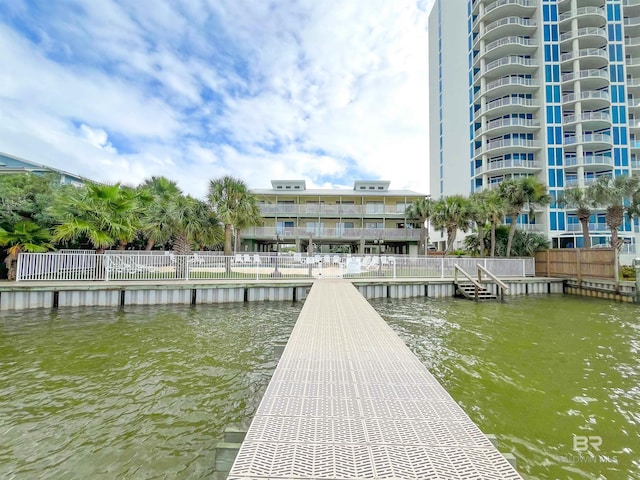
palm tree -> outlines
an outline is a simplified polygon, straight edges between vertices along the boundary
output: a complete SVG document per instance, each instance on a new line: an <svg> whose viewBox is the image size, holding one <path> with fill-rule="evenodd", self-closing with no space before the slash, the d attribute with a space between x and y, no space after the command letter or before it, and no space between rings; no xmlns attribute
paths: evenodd
<svg viewBox="0 0 640 480"><path fill-rule="evenodd" d="M224 225L224 255L229 257L232 253L232 227L245 226L251 224L257 224L260 219L260 215L256 200L254 196L243 181L229 176L225 176L210 181L208 200L216 216Z"/></svg>
<svg viewBox="0 0 640 480"><path fill-rule="evenodd" d="M174 204L182 197L182 192L175 182L170 180L165 177L158 177L154 176L144 181L139 187L140 198L145 214L142 220L142 229L147 238L147 242L145 250L151 250L155 244L159 244L167 242L175 232L169 226L174 220L171 216L175 206Z"/></svg>
<svg viewBox="0 0 640 480"><path fill-rule="evenodd" d="M414 200L406 209L406 214L409 219L417 221L420 225L420 238L421 252L418 254L427 255L429 238L428 222L433 212L433 202L431 198L427 197Z"/></svg>
<svg viewBox="0 0 640 480"><path fill-rule="evenodd" d="M30 221L22 221L15 224L10 228L6 229L0 228L0 245L9 247L6 251L8 255L5 260L8 271L8 280L16 280L17 261L20 252L35 252L33 253L45 252L53 247L49 242L51 238L49 230L38 225Z"/></svg>
<svg viewBox="0 0 640 480"><path fill-rule="evenodd" d="M451 195L443 198L435 202L433 206L432 223L436 229L447 231L447 246L445 254L450 253L453 247L457 234L458 230L466 231L469 227L470 223L468 203L468 199L460 195Z"/></svg>
<svg viewBox="0 0 640 480"><path fill-rule="evenodd" d="M631 199L637 195L640 178L623 175L614 178L607 176L600 176L589 188L589 194L592 198L595 204L605 209L605 217L607 225L611 233L611 244L618 252L621 247L618 238L618 230L623 222L626 209L625 202Z"/></svg>
<svg viewBox="0 0 640 480"><path fill-rule="evenodd" d="M119 184L111 185L102 185L87 183L84 188L73 187L61 189L50 210L60 223L54 229L53 240L58 241L88 240L99 253L116 244L122 249L133 239L139 226L139 216L140 206L137 200L137 193L131 188L123 187Z"/></svg>
<svg viewBox="0 0 640 480"><path fill-rule="evenodd" d="M530 208L530 214L533 215L535 206L548 204L551 201L545 185L533 177L522 177L518 179L510 179L501 183L499 189L499 193L504 200L506 205L507 214L511 220L506 256L510 258L513 239L517 226L517 221L527 203Z"/></svg>
<svg viewBox="0 0 640 480"><path fill-rule="evenodd" d="M490 256L494 258L496 251L496 231L501 221L506 213L506 206L504 201L497 190L490 190L485 198L485 206L489 219L491 231L490 248Z"/></svg>
<svg viewBox="0 0 640 480"><path fill-rule="evenodd" d="M584 243L583 247L586 249L591 249L591 243L589 231L589 221L592 211L591 209L594 204L593 200L590 195L590 190L588 189L578 187L565 189L563 194L558 200L558 204L567 206L571 208L575 208L577 217L581 224Z"/></svg>
<svg viewBox="0 0 640 480"><path fill-rule="evenodd" d="M476 225L477 233L477 243L478 253L481 257L485 255L485 238L486 224L490 222L490 213L488 209L487 200L489 196L489 191L484 191L482 192L474 192L469 197L469 215L470 221Z"/></svg>

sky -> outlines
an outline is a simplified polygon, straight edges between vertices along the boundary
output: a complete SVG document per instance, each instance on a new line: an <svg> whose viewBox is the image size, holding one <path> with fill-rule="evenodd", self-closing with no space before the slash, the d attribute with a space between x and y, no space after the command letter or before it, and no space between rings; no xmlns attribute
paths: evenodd
<svg viewBox="0 0 640 480"><path fill-rule="evenodd" d="M8 0L0 2L0 151L102 182L135 185L152 176L165 176L177 182L184 192L203 199L211 179L229 175L242 179L250 188L270 188L271 179L303 179L309 188L352 188L354 180L390 180L392 189L409 189L429 194L428 163L428 92L427 19L433 0Z"/></svg>

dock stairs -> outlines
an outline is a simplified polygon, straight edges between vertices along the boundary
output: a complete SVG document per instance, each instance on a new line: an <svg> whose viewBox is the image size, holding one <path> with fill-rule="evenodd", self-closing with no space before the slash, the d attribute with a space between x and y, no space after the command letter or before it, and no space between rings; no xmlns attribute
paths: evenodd
<svg viewBox="0 0 640 480"><path fill-rule="evenodd" d="M490 283L496 285L495 291L499 293L501 301L504 297L504 293L509 287L497 277L481 265L477 263L478 272L478 276L477 280L473 278L459 266L455 265L454 281L456 288L456 292L457 296L476 301L493 300L498 300L498 295L484 285ZM483 272L488 278L488 280L483 280ZM462 275L461 279L458 278L458 274Z"/></svg>

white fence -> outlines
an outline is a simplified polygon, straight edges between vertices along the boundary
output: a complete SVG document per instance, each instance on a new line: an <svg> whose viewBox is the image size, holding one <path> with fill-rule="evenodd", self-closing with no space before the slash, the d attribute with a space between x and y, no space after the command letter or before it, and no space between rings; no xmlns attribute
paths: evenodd
<svg viewBox="0 0 640 480"><path fill-rule="evenodd" d="M125 254L65 253L22 253L19 257L17 272L17 281L147 281L170 280L249 279L261 280L329 277L360 278L449 278L454 276L454 266L458 265L466 271L475 272L479 264L498 276L522 277L535 275L535 262L533 258L506 259L502 258L438 257L421 257L374 255L318 255L311 257L300 255L270 255L248 254L229 256L201 252L182 256L167 252L161 255L137 254L129 252Z"/></svg>

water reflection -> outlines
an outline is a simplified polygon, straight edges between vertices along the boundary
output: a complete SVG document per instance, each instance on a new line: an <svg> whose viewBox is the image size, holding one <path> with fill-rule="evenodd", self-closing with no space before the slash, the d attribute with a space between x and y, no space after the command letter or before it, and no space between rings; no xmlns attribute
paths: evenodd
<svg viewBox="0 0 640 480"><path fill-rule="evenodd" d="M501 451L512 451L518 459L518 469L529 479L640 479L640 428L640 360L637 355L640 338L640 310L634 305L610 304L604 301L559 296L510 299L507 303L477 303L452 299L376 300L371 302L423 361L484 432L499 435Z"/></svg>
<svg viewBox="0 0 640 480"><path fill-rule="evenodd" d="M246 423L255 410L275 366L272 354L273 341L286 339L299 313L300 304L276 303L253 303L242 305L183 307L133 307L122 310L107 308L63 310L56 312L37 311L3 314L0 325L0 477L17 479L48 478L108 479L115 478L207 478L213 473L213 450L225 427L231 424Z"/></svg>

